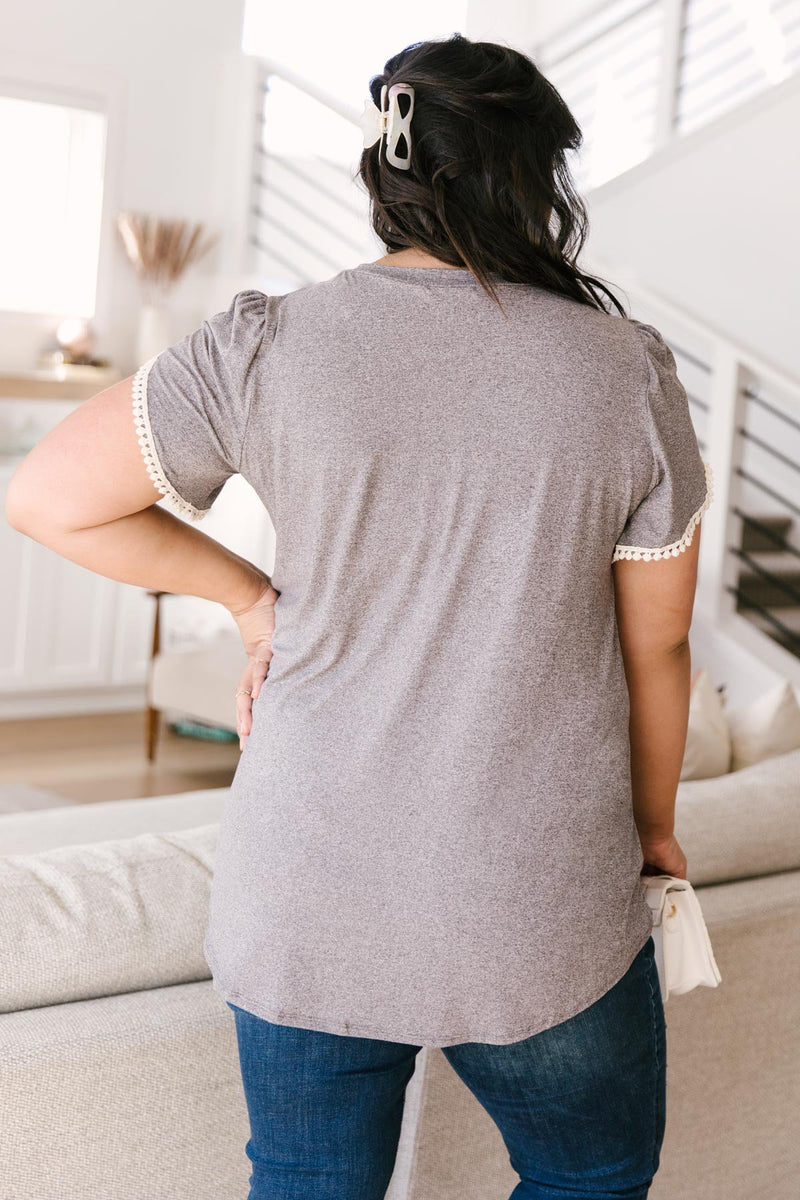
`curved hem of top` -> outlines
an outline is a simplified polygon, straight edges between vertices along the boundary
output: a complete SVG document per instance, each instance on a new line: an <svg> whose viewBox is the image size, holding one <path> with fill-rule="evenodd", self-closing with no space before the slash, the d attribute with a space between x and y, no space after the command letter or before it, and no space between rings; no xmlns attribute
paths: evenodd
<svg viewBox="0 0 800 1200"><path fill-rule="evenodd" d="M212 955L206 949L205 957L212 970L212 988L225 999L271 1023L343 1036L362 1037L414 1045L424 1048L441 1048L472 1042L490 1045L508 1045L552 1028L577 1015L598 1001L622 979L652 934L652 925L633 954L626 953L620 961L624 964L621 968L618 963L610 973L611 983L606 983L573 1009L554 1021L548 1021L544 1026L538 1023L507 1035L477 1036L459 1036L453 1035L420 1037L409 1034L393 1034L369 1025L346 1021L334 1021L309 1015L272 1010L224 984L214 964Z"/></svg>

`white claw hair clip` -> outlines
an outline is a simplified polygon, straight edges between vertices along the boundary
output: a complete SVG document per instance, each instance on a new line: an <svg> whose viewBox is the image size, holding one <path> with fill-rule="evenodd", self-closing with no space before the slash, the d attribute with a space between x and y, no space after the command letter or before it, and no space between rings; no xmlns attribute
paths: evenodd
<svg viewBox="0 0 800 1200"><path fill-rule="evenodd" d="M381 87L381 108L376 106L371 96L365 101L364 109L359 121L364 136L363 143L365 148L370 147L385 134L385 157L390 164L401 169L410 169L412 146L410 124L414 108L414 86L406 83L397 83L390 86L385 84ZM405 153L398 154L398 148Z"/></svg>

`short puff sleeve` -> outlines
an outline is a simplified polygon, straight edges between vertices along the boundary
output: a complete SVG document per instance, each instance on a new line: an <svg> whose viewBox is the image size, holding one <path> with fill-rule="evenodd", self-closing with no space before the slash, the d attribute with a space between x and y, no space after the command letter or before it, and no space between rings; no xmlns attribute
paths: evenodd
<svg viewBox="0 0 800 1200"><path fill-rule="evenodd" d="M140 366L133 377L132 389L134 422L146 468L157 490L169 498L181 514L196 522L207 514L227 478L239 472L251 397L255 383L254 365L265 338L268 296L258 290L238 291L227 308L204 320L199 327Z"/></svg>
<svg viewBox="0 0 800 1200"><path fill-rule="evenodd" d="M711 464L702 459L691 417L686 392L678 378L673 353L661 335L654 327L632 320L642 343L646 365L647 419L653 462L653 474L650 489L630 514L615 546L612 560L656 560L680 554L691 544L695 528L713 500Z"/></svg>

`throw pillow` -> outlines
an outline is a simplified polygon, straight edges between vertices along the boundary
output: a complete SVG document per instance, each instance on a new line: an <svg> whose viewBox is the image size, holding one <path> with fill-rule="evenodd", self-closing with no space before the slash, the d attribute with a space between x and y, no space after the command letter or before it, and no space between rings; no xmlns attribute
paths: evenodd
<svg viewBox="0 0 800 1200"><path fill-rule="evenodd" d="M703 668L695 676L691 690L686 744L680 780L700 780L725 774L730 770L731 754L731 743L728 724L721 697L714 685L707 669Z"/></svg>
<svg viewBox="0 0 800 1200"><path fill-rule="evenodd" d="M732 760L731 770L736 771L768 759L800 748L800 707L793 686L786 679L750 705L727 714L731 738Z"/></svg>

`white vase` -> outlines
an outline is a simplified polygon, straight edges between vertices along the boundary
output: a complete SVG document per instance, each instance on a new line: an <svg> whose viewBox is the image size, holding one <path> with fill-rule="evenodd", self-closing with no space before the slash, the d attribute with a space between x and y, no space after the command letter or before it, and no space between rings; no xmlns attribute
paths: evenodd
<svg viewBox="0 0 800 1200"><path fill-rule="evenodd" d="M144 303L140 311L136 347L136 361L140 365L172 344L171 329L171 314L164 304Z"/></svg>

